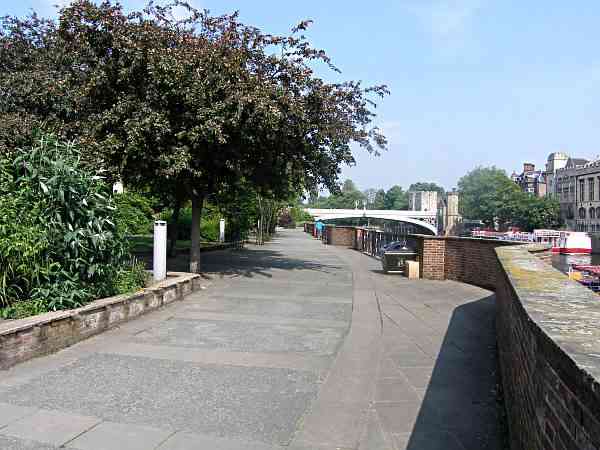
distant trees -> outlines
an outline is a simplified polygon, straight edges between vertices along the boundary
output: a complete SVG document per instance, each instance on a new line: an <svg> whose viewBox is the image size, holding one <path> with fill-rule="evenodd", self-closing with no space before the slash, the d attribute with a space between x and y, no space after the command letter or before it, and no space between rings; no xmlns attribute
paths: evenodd
<svg viewBox="0 0 600 450"><path fill-rule="evenodd" d="M407 210L409 205L408 198L408 192L398 185L394 185L389 190L369 188L363 192L359 191L352 180L345 180L340 189L339 193L335 193L327 197L313 197L309 199L309 203L312 207L321 208L353 209L357 205L362 209L363 201L368 209L385 210ZM432 190L443 193L444 188L434 183L425 183L419 182L411 185L410 190Z"/></svg>
<svg viewBox="0 0 600 450"><path fill-rule="evenodd" d="M431 182L418 182L410 185L408 191L437 191L441 199L445 197L445 191L444 187L440 186L435 183Z"/></svg>
<svg viewBox="0 0 600 450"><path fill-rule="evenodd" d="M522 192L519 188L507 175L504 171L493 166L491 167L477 167L461 178L458 183L460 194L460 207L463 217L482 220L487 226L493 226L497 224L502 228L510 225L517 226L526 231L530 231L536 228L554 228L560 226L559 206L557 201L546 197L541 198Z"/></svg>
<svg viewBox="0 0 600 450"><path fill-rule="evenodd" d="M409 205L408 198L408 193L400 186L396 185L391 188L385 193L384 204L384 209L391 210L407 210Z"/></svg>

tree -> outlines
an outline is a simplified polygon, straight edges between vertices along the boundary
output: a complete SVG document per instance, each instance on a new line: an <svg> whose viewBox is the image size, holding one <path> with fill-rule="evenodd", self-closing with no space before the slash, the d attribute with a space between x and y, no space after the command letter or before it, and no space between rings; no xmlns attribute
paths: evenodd
<svg viewBox="0 0 600 450"><path fill-rule="evenodd" d="M401 186L396 185L391 188L385 193L384 205L384 209L391 210L408 210L408 194L403 190Z"/></svg>
<svg viewBox="0 0 600 450"><path fill-rule="evenodd" d="M518 191L516 184L508 177L504 171L493 166L491 167L478 167L468 173L457 182L460 193L460 207L463 217L481 220L489 226L493 226L498 218L503 222L511 219L514 215L514 208L513 201Z"/></svg>
<svg viewBox="0 0 600 450"><path fill-rule="evenodd" d="M560 205L557 200L546 197L537 197L527 193L521 192L518 196L518 202L515 208L516 215L513 219L513 224L521 228L522 230L531 232L536 229L554 229L559 228L562 224L560 218Z"/></svg>
<svg viewBox="0 0 600 450"><path fill-rule="evenodd" d="M555 228L560 226L560 208L557 201L547 198L541 198L522 192L516 184L508 177L504 171L493 166L491 167L478 167L461 178L458 183L461 197L460 205L462 215L467 218L483 220L489 227L498 224L501 228L510 225L517 226L526 231L531 231L536 228Z"/></svg>
<svg viewBox="0 0 600 450"><path fill-rule="evenodd" d="M382 210L385 209L385 192L383 189L379 189L376 193L372 204L372 209L378 210Z"/></svg>
<svg viewBox="0 0 600 450"><path fill-rule="evenodd" d="M434 191L438 192L439 196L443 198L445 195L445 189L433 182L418 182L410 185L408 191Z"/></svg>
<svg viewBox="0 0 600 450"><path fill-rule="evenodd" d="M315 75L312 66L318 61L336 70L326 52L313 48L301 33L311 23L302 21L289 36L272 36L239 22L236 14L214 17L178 1L167 7L149 5L145 10L126 15L120 5L106 1L97 6L89 0L77 0L59 12L58 22L43 21L35 17L24 20L9 18L2 23L0 39L0 66L3 70L0 91L6 93L0 106L0 117L22 116L58 129L62 134L86 143L95 150L86 155L90 163L109 169L114 176L135 187L165 190L177 205L191 200L192 212L190 271L200 270L199 226L205 197L242 181L252 187L261 198L284 199L304 189L314 192L321 185L336 193L341 164L354 164L351 147L354 142L373 154L386 147L386 139L371 123L374 117L372 96L382 97L389 92L385 86L363 87L360 82L328 83ZM174 21L171 6L180 5L188 10L188 18Z"/></svg>

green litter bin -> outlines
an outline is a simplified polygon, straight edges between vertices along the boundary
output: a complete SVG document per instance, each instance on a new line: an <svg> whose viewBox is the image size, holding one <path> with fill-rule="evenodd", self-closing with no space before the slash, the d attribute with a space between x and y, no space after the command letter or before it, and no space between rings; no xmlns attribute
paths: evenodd
<svg viewBox="0 0 600 450"><path fill-rule="evenodd" d="M406 261L413 261L417 259L417 253L413 250L405 246L400 249L385 251L382 255L381 262L382 260L382 267L384 272L400 272L404 273L406 266Z"/></svg>

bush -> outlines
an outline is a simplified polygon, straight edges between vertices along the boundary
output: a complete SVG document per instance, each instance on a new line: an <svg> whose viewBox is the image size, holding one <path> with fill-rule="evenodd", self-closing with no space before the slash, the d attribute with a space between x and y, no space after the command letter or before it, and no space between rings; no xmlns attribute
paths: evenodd
<svg viewBox="0 0 600 450"><path fill-rule="evenodd" d="M140 235L152 233L153 228L154 214L152 207L152 201L138 193L130 191L115 195L116 212L115 217L118 230L129 235Z"/></svg>
<svg viewBox="0 0 600 450"><path fill-rule="evenodd" d="M218 241L219 237L219 224L221 216L212 206L209 205L203 209L201 219L200 230L201 240L206 241ZM177 233L177 240L190 240L191 234L192 212L191 207L185 207L181 209L178 222ZM164 210L160 216L161 220L165 220L169 224L172 219L172 210Z"/></svg>
<svg viewBox="0 0 600 450"><path fill-rule="evenodd" d="M123 282L123 273L140 271L131 260L125 235L116 226L116 207L107 187L100 177L83 168L80 163L80 153L75 147L58 142L51 136L41 138L32 149L15 151L15 157L0 159L0 307L9 307L1 313L5 316L19 316L25 311L56 310L80 306L91 300L116 294L136 283L143 284L137 275L132 275L131 282Z"/></svg>

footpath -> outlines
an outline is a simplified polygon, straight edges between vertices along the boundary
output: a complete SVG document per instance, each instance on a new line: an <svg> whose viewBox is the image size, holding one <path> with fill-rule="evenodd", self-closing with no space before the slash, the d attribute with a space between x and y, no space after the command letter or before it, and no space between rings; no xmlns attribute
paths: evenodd
<svg viewBox="0 0 600 450"><path fill-rule="evenodd" d="M378 261L351 250L324 246L298 230L282 231L274 241L264 246L203 254L206 288L162 309L55 354L33 360L0 373L0 449L41 450L64 448L83 450L121 449L206 450L445 449L500 449L501 436L495 390L494 299L488 291L452 282L413 281L380 272Z"/></svg>

